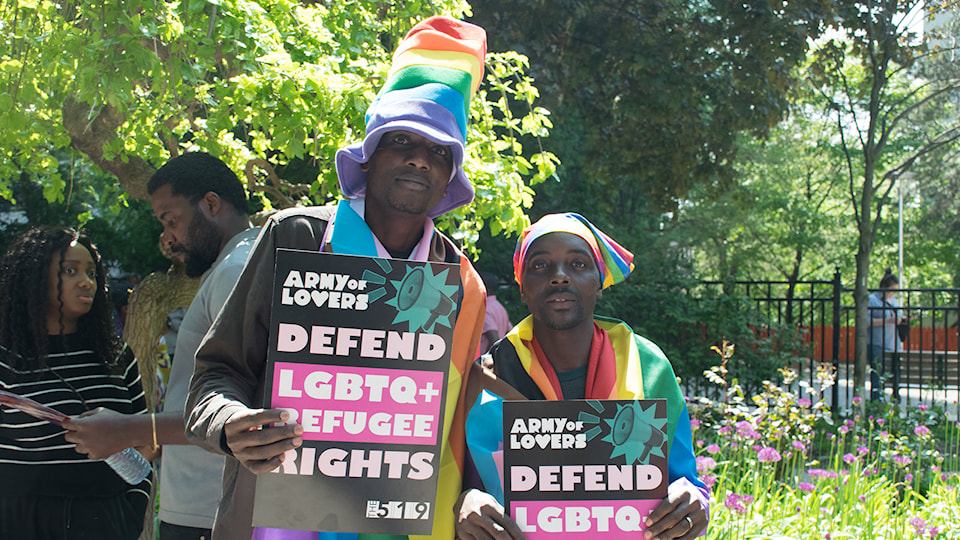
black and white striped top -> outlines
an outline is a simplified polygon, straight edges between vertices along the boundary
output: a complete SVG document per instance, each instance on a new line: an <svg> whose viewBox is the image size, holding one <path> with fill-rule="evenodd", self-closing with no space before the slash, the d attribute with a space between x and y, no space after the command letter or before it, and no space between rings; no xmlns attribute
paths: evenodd
<svg viewBox="0 0 960 540"><path fill-rule="evenodd" d="M16 409L0 406L0 478L18 494L66 496L112 496L131 490L149 493L151 478L136 486L129 486L103 462L91 460L73 449L74 445L63 438L66 430L54 424L39 420ZM121 366L112 372L95 354L83 337L77 334L63 336L50 336L48 344L49 354L44 368L18 371L0 357L0 388L32 399L71 416L99 407L108 408L124 414L143 414L147 410L136 361L132 354L122 356L119 361Z"/></svg>

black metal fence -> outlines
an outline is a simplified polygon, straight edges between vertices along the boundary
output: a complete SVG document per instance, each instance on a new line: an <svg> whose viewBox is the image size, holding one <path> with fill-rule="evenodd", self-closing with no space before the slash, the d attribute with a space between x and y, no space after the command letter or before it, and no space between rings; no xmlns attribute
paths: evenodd
<svg viewBox="0 0 960 540"><path fill-rule="evenodd" d="M749 304L754 321L753 330L760 339L777 329L796 328L799 339L791 346L789 366L797 372L799 378L793 384L798 396L811 399L821 394L834 411L849 407L854 391L855 308L852 289L843 287L840 273L836 272L832 280L788 282L770 281L704 282L704 287L722 288L725 293L739 295ZM939 404L960 409L957 403L960 386L957 333L960 316L960 289L902 289L894 302L870 310L867 321L882 320L884 314L903 320L903 339L895 335L898 331L892 321L868 328L868 346L875 354L875 378L867 373L868 387L875 383L878 394L881 389L886 397L907 404ZM698 381L693 384L695 393L708 394L715 388ZM835 384L829 385L830 375L834 376Z"/></svg>

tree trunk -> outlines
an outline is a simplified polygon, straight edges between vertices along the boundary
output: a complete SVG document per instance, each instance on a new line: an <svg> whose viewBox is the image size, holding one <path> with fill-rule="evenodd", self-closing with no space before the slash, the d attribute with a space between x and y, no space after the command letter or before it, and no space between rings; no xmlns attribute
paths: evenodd
<svg viewBox="0 0 960 540"><path fill-rule="evenodd" d="M874 221L871 209L874 198L874 183L875 161L866 151L864 177L860 203L859 219L857 223L859 240L856 256L856 273L854 291L855 319L855 350L854 395L864 399L866 395L865 386L868 364L867 360L868 310L868 286L867 281L869 276L870 260L874 238Z"/></svg>
<svg viewBox="0 0 960 540"><path fill-rule="evenodd" d="M126 193L136 199L148 199L147 184L155 169L143 159L134 155L120 153L109 159L104 158L103 146L117 137L117 129L124 123L124 116L108 105L96 112L89 104L69 99L64 103L62 110L64 126L70 135L72 147L85 155L104 170L115 175Z"/></svg>

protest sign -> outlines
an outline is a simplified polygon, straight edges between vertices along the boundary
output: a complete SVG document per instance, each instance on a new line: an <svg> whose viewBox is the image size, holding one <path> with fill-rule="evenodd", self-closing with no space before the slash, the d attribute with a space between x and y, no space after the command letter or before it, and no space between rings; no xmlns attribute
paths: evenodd
<svg viewBox="0 0 960 540"><path fill-rule="evenodd" d="M280 469L257 478L253 525L262 527L333 532L399 534L431 534L434 513L452 336L461 293L458 265L340 255L279 249L277 253L266 374L265 407L288 409L291 421L303 425L303 445L287 453Z"/></svg>
<svg viewBox="0 0 960 540"><path fill-rule="evenodd" d="M668 483L668 443L666 433L666 399L643 400L505 401L503 405L504 453L504 494L508 512L530 540L591 538L636 539L645 528L643 521L649 513L666 495Z"/></svg>

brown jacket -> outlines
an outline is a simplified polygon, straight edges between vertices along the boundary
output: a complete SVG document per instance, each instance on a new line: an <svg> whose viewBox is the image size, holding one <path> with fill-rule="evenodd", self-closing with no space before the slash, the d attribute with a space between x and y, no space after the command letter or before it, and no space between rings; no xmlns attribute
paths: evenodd
<svg viewBox="0 0 960 540"><path fill-rule="evenodd" d="M335 207L309 207L290 209L277 213L264 226L237 284L200 347L187 401L187 436L192 442L212 451L229 455L223 431L226 420L237 411L261 407L264 396L264 380L271 310L275 253L277 248L320 250L327 222L335 214ZM434 236L430 261L460 263L460 273L464 294L454 330L448 401L456 400L456 412L445 416L442 453L449 453L448 459L455 459L462 474L464 443L462 414L469 368L477 351L485 310L485 290L478 274L449 239L439 233ZM213 532L214 539L232 540L250 538L255 476L228 457L224 470L223 495ZM453 539L452 506L460 489L461 478L457 474L440 472L433 537ZM450 512L442 512L441 504L450 504Z"/></svg>

